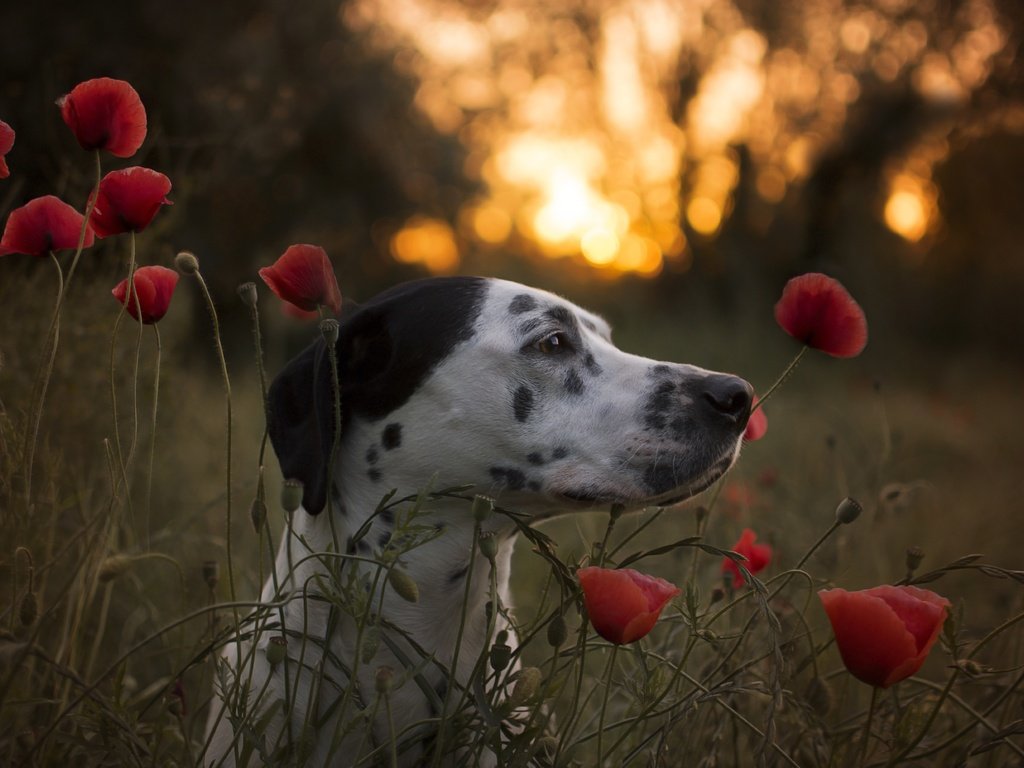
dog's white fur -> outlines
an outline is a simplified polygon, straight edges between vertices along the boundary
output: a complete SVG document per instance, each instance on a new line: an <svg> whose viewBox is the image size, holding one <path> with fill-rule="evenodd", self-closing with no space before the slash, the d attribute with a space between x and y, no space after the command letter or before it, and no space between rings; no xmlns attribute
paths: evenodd
<svg viewBox="0 0 1024 768"><path fill-rule="evenodd" d="M220 660L231 680L250 680L250 700L263 690L259 710L280 699L288 701L267 724L268 744L291 739L310 765L347 765L354 760L356 747L368 736L379 745L390 738L382 707L368 735L357 730L341 738L345 725L329 712L343 694L348 679L332 658L351 665L356 639L355 623L316 596L331 560L313 556L319 553L345 551L347 539L371 516L385 491L394 488L400 496L417 493L432 482L434 489L472 483L473 491L497 497L503 506L537 517L620 502L635 508L680 500L706 488L736 460L750 403L738 406L720 424L701 387L728 385L749 395L749 384L690 366L657 363L616 349L606 321L554 295L501 280L485 280L471 336L455 345L396 410L379 419L351 418L341 436L334 471L340 495L331 500L331 512L312 516L298 509L281 543L274 570L261 595L267 603L291 599L268 619L314 641L303 644L289 638L288 660L271 670L263 649L280 628L261 633L255 650L247 639L229 646ZM429 501L429 521L444 532L401 558L401 566L419 586L419 602L403 600L381 579L372 598L381 602L382 625L398 625L442 666L451 663L466 584L452 576L468 562L475 524L468 503L460 500ZM377 668L386 664L396 671L390 705L396 731L437 716L390 646L382 642L371 663L358 665L356 689L364 706L376 696L374 679ZM477 556L456 678L464 683L484 647L489 565ZM214 698L207 764L234 765L242 741L223 710L221 698ZM506 517L491 515L486 524L498 536L498 590L507 606L509 569L514 533ZM378 516L364 540L379 552L392 527ZM418 663L423 657L394 632L388 638ZM443 677L439 668L426 664L421 674L435 684ZM400 444L386 440L382 432L390 425L400 425ZM401 765L416 765L420 751L415 747L400 756ZM372 582L375 566L349 562ZM573 342L572 350L558 352L566 340ZM363 543L355 556L371 556ZM304 722L316 725L303 735Z"/></svg>

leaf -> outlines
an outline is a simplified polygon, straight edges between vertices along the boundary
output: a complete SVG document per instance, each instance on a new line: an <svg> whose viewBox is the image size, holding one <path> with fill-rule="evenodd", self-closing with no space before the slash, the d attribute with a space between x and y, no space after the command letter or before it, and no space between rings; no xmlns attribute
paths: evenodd
<svg viewBox="0 0 1024 768"><path fill-rule="evenodd" d="M642 552L634 553L623 560L619 563L618 568L622 568L643 558L664 554L679 548L690 546L699 546L700 536L692 536L677 541L673 543Z"/></svg>

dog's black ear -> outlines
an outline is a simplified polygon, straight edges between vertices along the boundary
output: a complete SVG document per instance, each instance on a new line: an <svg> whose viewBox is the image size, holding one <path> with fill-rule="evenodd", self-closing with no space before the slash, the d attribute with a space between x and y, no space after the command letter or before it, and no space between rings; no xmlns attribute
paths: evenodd
<svg viewBox="0 0 1024 768"><path fill-rule="evenodd" d="M284 478L301 481L304 487L302 505L308 513L316 515L326 507L328 490L328 470L336 432L335 395L327 346L323 339L318 339L292 360L272 382L268 395L268 432ZM343 434L351 412L347 400L358 395L359 390L387 365L391 352L390 338L378 312L355 311L342 319L336 348L341 404L341 429Z"/></svg>

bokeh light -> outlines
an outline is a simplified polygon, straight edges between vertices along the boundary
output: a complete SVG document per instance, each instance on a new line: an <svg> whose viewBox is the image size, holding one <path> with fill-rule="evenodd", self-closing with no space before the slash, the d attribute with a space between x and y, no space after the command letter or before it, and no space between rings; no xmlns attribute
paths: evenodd
<svg viewBox="0 0 1024 768"><path fill-rule="evenodd" d="M656 275L667 263L684 270L690 262L688 233L702 243L718 237L734 214L742 173L762 206L777 206L810 178L818 161L844 138L851 110L868 91L903 80L918 98L935 105L960 104L984 84L1008 39L991 0L968 0L954 13L955 25L936 28L933 4L891 0L865 5L814 0L790 6L771 34L754 28L740 6L728 0L623 0L594 3L523 0L467 4L450 0L356 0L341 7L341 19L418 83L414 104L439 133L456 136L467 152L466 174L482 190L457 213L460 244L440 220L410 222L393 236L391 252L401 262L420 262L433 272L454 270L466 249L506 248L552 258L572 258L601 272ZM931 169L949 154L944 142L930 143L885 169L879 216L893 232L914 243L936 229L940 213Z"/></svg>

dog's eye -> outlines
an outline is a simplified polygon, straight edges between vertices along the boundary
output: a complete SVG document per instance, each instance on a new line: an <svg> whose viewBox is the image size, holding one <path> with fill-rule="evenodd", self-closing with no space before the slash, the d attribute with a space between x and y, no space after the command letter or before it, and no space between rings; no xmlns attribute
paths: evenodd
<svg viewBox="0 0 1024 768"><path fill-rule="evenodd" d="M555 332L545 337L536 343L536 347L542 354L549 355L557 355L569 351L571 348L568 340L565 334L561 332Z"/></svg>

